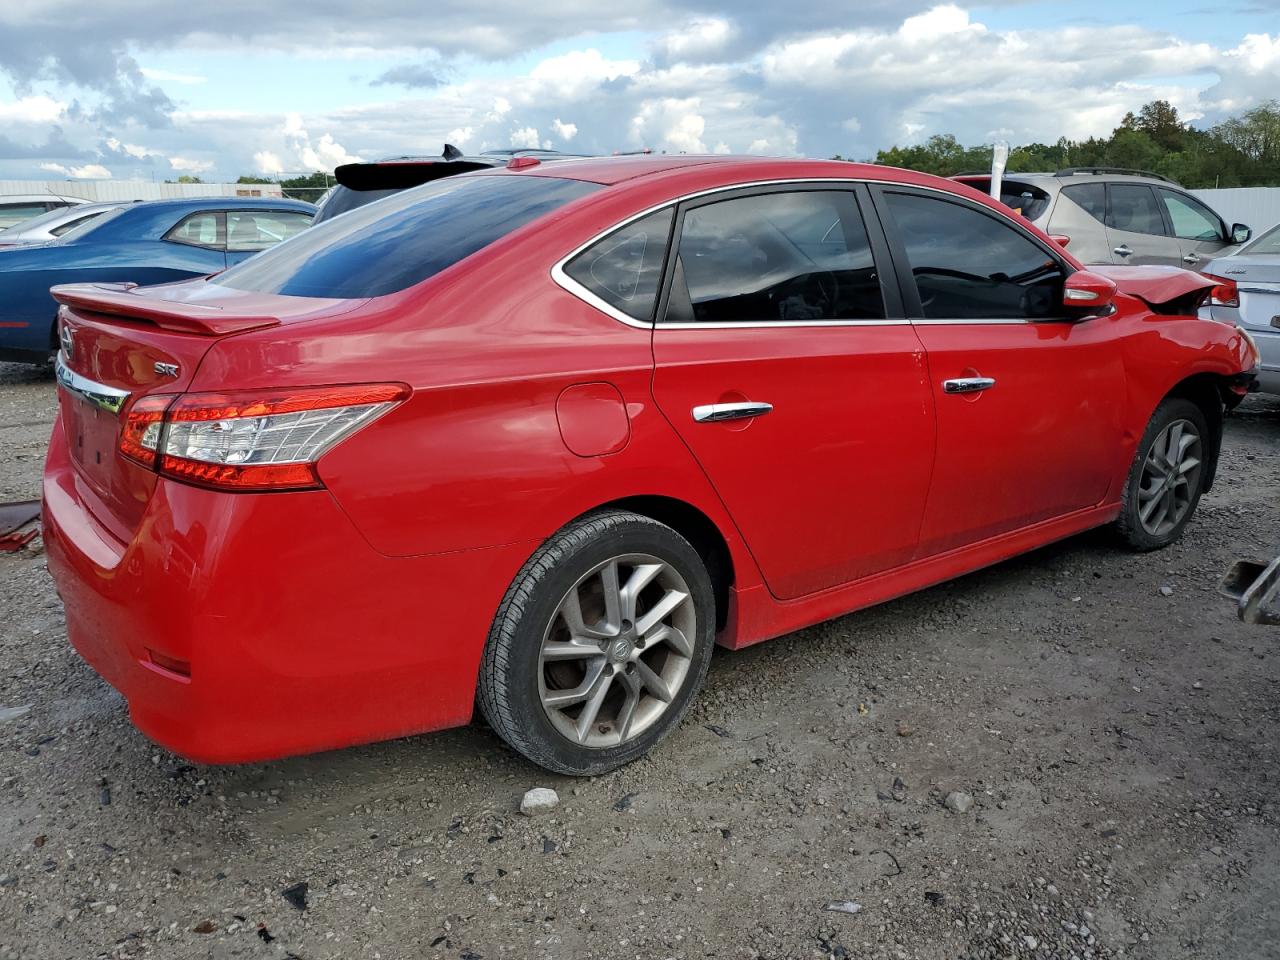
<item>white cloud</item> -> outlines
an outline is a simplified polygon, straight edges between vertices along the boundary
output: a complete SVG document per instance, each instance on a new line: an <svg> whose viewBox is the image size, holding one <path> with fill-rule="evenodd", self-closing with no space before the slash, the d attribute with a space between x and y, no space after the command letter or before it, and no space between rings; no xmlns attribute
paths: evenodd
<svg viewBox="0 0 1280 960"><path fill-rule="evenodd" d="M67 106L65 103L44 95L31 95L11 101L0 100L0 122L7 123L36 124L46 124L55 122L62 118Z"/></svg>
<svg viewBox="0 0 1280 960"><path fill-rule="evenodd" d="M174 83L182 85L200 85L208 82L208 77L192 74L176 73L164 70L142 67L138 71L146 78L154 81Z"/></svg>
<svg viewBox="0 0 1280 960"><path fill-rule="evenodd" d="M563 140L570 140L574 138L578 131L576 124L569 122L563 122L557 117L552 123L552 127L558 137Z"/></svg>
<svg viewBox="0 0 1280 960"><path fill-rule="evenodd" d="M260 174L277 176L284 173L284 167L279 157L273 151L257 151L253 156L255 168Z"/></svg>
<svg viewBox="0 0 1280 960"><path fill-rule="evenodd" d="M81 166L69 167L58 163L46 162L39 165L40 169L60 174L75 179L111 179L111 172L103 166L96 164L89 164Z"/></svg>
<svg viewBox="0 0 1280 960"><path fill-rule="evenodd" d="M515 148L536 149L551 149L551 141L540 140L538 130L533 127L525 127L511 131L510 140L511 146Z"/></svg>
<svg viewBox="0 0 1280 960"><path fill-rule="evenodd" d="M184 173L202 173L210 171L214 166L213 161L190 158L179 156L170 156L168 161L172 169Z"/></svg>
<svg viewBox="0 0 1280 960"><path fill-rule="evenodd" d="M655 46L661 57L669 62L696 61L702 62L721 58L726 54L737 33L735 26L729 20L717 17L695 18L695 19L663 35Z"/></svg>

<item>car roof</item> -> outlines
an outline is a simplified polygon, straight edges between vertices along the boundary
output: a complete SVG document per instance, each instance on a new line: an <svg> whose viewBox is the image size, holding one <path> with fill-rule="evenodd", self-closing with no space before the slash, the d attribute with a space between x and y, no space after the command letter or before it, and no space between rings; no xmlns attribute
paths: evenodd
<svg viewBox="0 0 1280 960"><path fill-rule="evenodd" d="M1042 186L1063 185L1084 182L1122 182L1157 183L1182 189L1182 185L1168 177L1152 172L1101 167L1097 168L1072 168L1056 171L1004 172L1003 180L1031 180ZM969 171L954 175L953 179L962 181L974 179L990 179L991 174L987 171Z"/></svg>
<svg viewBox="0 0 1280 960"><path fill-rule="evenodd" d="M272 208L313 209L314 205L304 201L280 197L250 197L213 196L192 198L173 198L143 201L136 203L124 203L130 210L145 208L151 210L160 209L187 208L191 210L212 209L250 209L259 207Z"/></svg>
<svg viewBox="0 0 1280 960"><path fill-rule="evenodd" d="M81 204L87 202L82 198L51 193L36 193L29 194L0 195L0 204L56 201L62 203Z"/></svg>

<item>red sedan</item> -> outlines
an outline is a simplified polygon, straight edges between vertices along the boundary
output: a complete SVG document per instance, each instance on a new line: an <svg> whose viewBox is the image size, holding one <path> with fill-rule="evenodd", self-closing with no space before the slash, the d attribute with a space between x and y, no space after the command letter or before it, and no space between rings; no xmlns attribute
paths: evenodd
<svg viewBox="0 0 1280 960"><path fill-rule="evenodd" d="M503 739L538 764L570 775L603 772L644 754L679 723L707 672L713 645L741 647L936 583L1092 527L1111 523L1128 546L1147 551L1177 539L1215 476L1223 413L1249 390L1257 352L1242 330L1195 316L1205 297L1231 298L1209 280L1171 268L1108 268L1102 277L1006 208L957 183L889 168L822 161L652 156L541 164L532 159L427 185L334 219L215 277L146 289L123 285L61 287L60 410L43 479L49 565L65 603L70 641L127 699L135 725L162 745L202 762L246 762L467 724L476 705Z"/></svg>

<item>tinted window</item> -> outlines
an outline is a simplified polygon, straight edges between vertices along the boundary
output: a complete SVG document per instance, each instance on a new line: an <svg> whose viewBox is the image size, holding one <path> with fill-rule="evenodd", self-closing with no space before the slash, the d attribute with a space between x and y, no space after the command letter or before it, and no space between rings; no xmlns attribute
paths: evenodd
<svg viewBox="0 0 1280 960"><path fill-rule="evenodd" d="M1140 185L1112 183L1109 188L1109 206L1106 225L1115 229L1152 235L1166 235L1165 225L1151 188Z"/></svg>
<svg viewBox="0 0 1280 960"><path fill-rule="evenodd" d="M520 174L450 178L411 189L329 220L215 277L212 282L250 291L308 297L361 298L380 296L402 290L438 273L524 225L601 187L591 183Z"/></svg>
<svg viewBox="0 0 1280 960"><path fill-rule="evenodd" d="M853 193L842 191L797 191L736 198L690 209L684 215L670 307L666 319L672 322L807 322L848 319L882 319L886 313L866 232Z"/></svg>
<svg viewBox="0 0 1280 960"><path fill-rule="evenodd" d="M608 235L566 264L565 273L607 303L635 319L645 321L651 320L661 278L661 273L673 212L670 207L644 217Z"/></svg>
<svg viewBox="0 0 1280 960"><path fill-rule="evenodd" d="M310 214L280 210L232 211L227 211L227 251L261 251L295 235L311 224Z"/></svg>
<svg viewBox="0 0 1280 960"><path fill-rule="evenodd" d="M1101 223L1105 222L1106 200L1106 188L1104 183L1089 183L1064 186L1061 192Z"/></svg>
<svg viewBox="0 0 1280 960"><path fill-rule="evenodd" d="M1224 239L1224 229L1220 220L1203 205L1189 197L1162 188L1159 193L1172 222L1175 236L1185 239L1211 241Z"/></svg>
<svg viewBox="0 0 1280 960"><path fill-rule="evenodd" d="M214 211L207 211L188 216L168 232L165 239L177 242L207 247L222 246L223 240L219 228L219 214Z"/></svg>
<svg viewBox="0 0 1280 960"><path fill-rule="evenodd" d="M1035 241L995 217L958 203L916 195L886 193L887 204L906 250L926 319L958 319L1046 318L1062 314L1064 272L1057 260Z"/></svg>
<svg viewBox="0 0 1280 960"><path fill-rule="evenodd" d="M1280 254L1280 225L1266 232L1242 249L1241 253L1272 254Z"/></svg>
<svg viewBox="0 0 1280 960"><path fill-rule="evenodd" d="M74 229L88 222L101 215L107 211L96 211L85 216L74 219L55 227L51 228L48 232L53 236L60 237Z"/></svg>
<svg viewBox="0 0 1280 960"><path fill-rule="evenodd" d="M316 223L322 222L338 215L368 204L400 193L402 188L358 191L339 185L332 188L319 206L316 218Z"/></svg>

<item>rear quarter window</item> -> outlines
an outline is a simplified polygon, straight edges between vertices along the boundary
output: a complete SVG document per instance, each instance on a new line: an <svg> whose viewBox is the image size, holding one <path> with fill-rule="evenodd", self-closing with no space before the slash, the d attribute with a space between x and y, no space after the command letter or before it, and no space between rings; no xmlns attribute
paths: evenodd
<svg viewBox="0 0 1280 960"><path fill-rule="evenodd" d="M522 226L600 188L598 184L572 180L516 175L450 178L398 193L317 225L215 277L211 282L246 291L305 297L359 299L386 295L408 288L444 270Z"/></svg>

